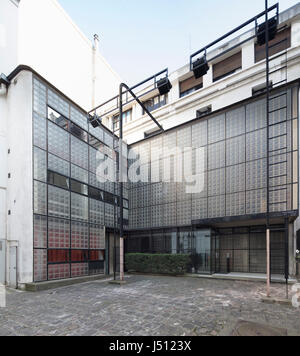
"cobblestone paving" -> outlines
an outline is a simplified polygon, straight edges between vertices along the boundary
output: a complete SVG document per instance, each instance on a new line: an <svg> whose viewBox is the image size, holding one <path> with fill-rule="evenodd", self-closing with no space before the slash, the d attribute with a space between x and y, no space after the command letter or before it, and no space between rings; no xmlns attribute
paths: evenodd
<svg viewBox="0 0 300 356"><path fill-rule="evenodd" d="M7 302L7 307L0 310L0 335L79 335L122 336L132 335L175 336L187 336L208 335L213 336L229 334L236 323L241 319L287 329L290 335L300 335L300 310L282 305L263 304L260 299L265 294L265 287L264 283L241 282L191 278L154 277L146 276L129 276L127 285L121 287L109 284L105 281L98 281L37 293L30 293L14 291L8 291ZM272 288L272 296L283 297L285 286L275 284Z"/></svg>

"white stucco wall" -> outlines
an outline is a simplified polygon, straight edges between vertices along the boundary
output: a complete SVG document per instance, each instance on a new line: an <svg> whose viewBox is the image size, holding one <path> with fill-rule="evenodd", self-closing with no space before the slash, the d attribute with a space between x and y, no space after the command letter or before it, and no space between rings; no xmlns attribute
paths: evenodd
<svg viewBox="0 0 300 356"><path fill-rule="evenodd" d="M18 60L18 1L10 0L0 0L0 73L2 72L8 74L17 66Z"/></svg>
<svg viewBox="0 0 300 356"><path fill-rule="evenodd" d="M32 150L32 73L23 70L14 80L9 89L7 97L7 116L8 128L7 133L8 147L10 151L7 161L8 168L6 174L10 173L12 177L8 180L7 187L7 210L11 210L11 215L7 215L7 233L8 247L13 244L18 246L18 282L21 284L33 281L33 195ZM9 259L7 264L9 265Z"/></svg>
<svg viewBox="0 0 300 356"><path fill-rule="evenodd" d="M97 105L111 97L117 90L121 79L105 60L98 50L95 55L93 42L84 35L56 0L11 0L0 0L0 73L9 74L20 64L27 65L31 67L88 112L93 108L93 102ZM95 90L92 89L95 78Z"/></svg>

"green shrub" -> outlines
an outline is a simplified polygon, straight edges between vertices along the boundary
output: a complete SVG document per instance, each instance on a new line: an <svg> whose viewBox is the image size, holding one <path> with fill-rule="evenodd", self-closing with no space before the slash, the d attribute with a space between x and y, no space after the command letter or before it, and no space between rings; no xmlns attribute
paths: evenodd
<svg viewBox="0 0 300 356"><path fill-rule="evenodd" d="M126 254L125 258L125 262L127 271L132 272L145 273L158 274L181 275L185 274L191 262L189 255L181 254L149 254L134 253L130 254Z"/></svg>

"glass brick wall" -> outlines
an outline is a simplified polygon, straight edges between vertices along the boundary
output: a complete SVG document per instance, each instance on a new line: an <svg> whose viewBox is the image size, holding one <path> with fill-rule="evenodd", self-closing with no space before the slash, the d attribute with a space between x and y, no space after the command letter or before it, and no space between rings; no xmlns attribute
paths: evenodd
<svg viewBox="0 0 300 356"><path fill-rule="evenodd" d="M114 148L113 135L103 127L95 129L88 124L86 114L70 103L63 97L38 79L34 78L33 87L33 123L34 215L34 278L36 282L104 273L105 247L105 228L113 228L119 212L118 188L114 178L118 153ZM111 181L101 182L97 179L97 169L99 162L105 159L112 172ZM128 216L128 191L124 188L124 216Z"/></svg>
<svg viewBox="0 0 300 356"><path fill-rule="evenodd" d="M225 112L192 122L131 146L132 150L140 157L142 176L161 177L156 183L142 181L130 185L130 211L129 224L131 229L190 226L192 220L262 214L267 212L267 141L266 98L257 98L243 105L238 106ZM274 93L270 102L270 191L270 212L298 211L298 87ZM204 169L204 178L205 182L203 191L192 194L186 194L187 182L175 182L173 172L169 182L163 182L163 172L168 163L164 155L164 150L174 147L193 147L192 174L202 173L198 170L196 149L203 146L205 156ZM170 162L173 168L182 169L178 163L178 155ZM129 160L129 166L135 162Z"/></svg>

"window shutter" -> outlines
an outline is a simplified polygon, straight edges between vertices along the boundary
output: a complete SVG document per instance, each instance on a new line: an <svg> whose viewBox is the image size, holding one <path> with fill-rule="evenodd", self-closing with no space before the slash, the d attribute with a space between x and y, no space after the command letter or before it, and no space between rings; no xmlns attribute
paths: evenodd
<svg viewBox="0 0 300 356"><path fill-rule="evenodd" d="M190 78L185 80L181 82L180 83L180 93L183 93L189 90L198 86L204 85L203 84L203 77L199 78L200 79L196 79L193 77Z"/></svg>
<svg viewBox="0 0 300 356"><path fill-rule="evenodd" d="M237 70L241 68L242 68L242 53L240 50L240 52L230 57L229 57L213 66L213 80L216 81L224 77L233 73Z"/></svg>

